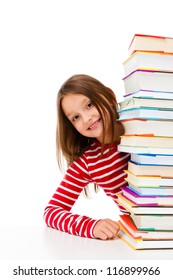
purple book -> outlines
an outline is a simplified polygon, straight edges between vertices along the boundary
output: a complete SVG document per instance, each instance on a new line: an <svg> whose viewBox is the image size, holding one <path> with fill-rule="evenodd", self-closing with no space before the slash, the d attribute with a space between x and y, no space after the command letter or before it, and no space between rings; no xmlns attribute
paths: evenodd
<svg viewBox="0 0 173 280"><path fill-rule="evenodd" d="M122 187L122 193L125 198L138 205L149 206L154 205L152 206L159 205L168 206L173 206L173 196L171 195L160 196L154 195L142 195L138 194L132 190L128 187L124 187L123 189Z"/></svg>

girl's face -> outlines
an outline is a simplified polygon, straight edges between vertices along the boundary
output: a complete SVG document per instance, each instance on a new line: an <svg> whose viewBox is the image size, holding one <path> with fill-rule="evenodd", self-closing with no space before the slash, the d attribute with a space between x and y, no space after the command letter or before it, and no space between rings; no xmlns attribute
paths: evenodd
<svg viewBox="0 0 173 280"><path fill-rule="evenodd" d="M103 131L103 127L101 118L98 111L94 105L92 103L89 98L81 94L71 94L63 97L62 102L62 108L66 116L79 133L83 135L84 136L91 138L95 138L99 141L101 142L102 141Z"/></svg>

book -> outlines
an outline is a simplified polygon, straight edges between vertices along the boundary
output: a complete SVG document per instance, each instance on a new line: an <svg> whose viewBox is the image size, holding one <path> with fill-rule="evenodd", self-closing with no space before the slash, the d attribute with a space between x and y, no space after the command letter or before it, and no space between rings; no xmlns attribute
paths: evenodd
<svg viewBox="0 0 173 280"><path fill-rule="evenodd" d="M135 250L156 249L173 249L173 240L171 239L150 239L138 238L134 238L132 234L121 224L120 225L121 228L118 234L119 239L120 238L133 249Z"/></svg>
<svg viewBox="0 0 173 280"><path fill-rule="evenodd" d="M125 179L126 181L131 183L137 186L152 187L160 187L164 186L169 187L173 187L173 178L169 178L157 176L146 176L136 175L132 173L127 170L125 170L125 172L127 175L127 177Z"/></svg>
<svg viewBox="0 0 173 280"><path fill-rule="evenodd" d="M118 223L121 229L126 229L132 236L134 238L150 239L173 239L173 231L169 230L170 231L162 230L144 230L138 229L136 225L132 219L132 216L124 215L120 215Z"/></svg>
<svg viewBox="0 0 173 280"><path fill-rule="evenodd" d="M141 119L127 119L125 120L121 120L121 122L125 130L124 135L143 135L158 136L173 137L173 129L170 129L170 127L173 127L173 120L161 120Z"/></svg>
<svg viewBox="0 0 173 280"><path fill-rule="evenodd" d="M168 186L152 186L154 187L146 186L142 186L133 184L127 179L128 184L128 188L135 192L141 196L150 196L154 195L156 196L160 196L171 195L172 197L173 193L173 185L172 187Z"/></svg>
<svg viewBox="0 0 173 280"><path fill-rule="evenodd" d="M131 161L142 164L148 164L148 163L156 165L173 165L173 156L169 155L160 155L154 154L156 155L146 154L131 154Z"/></svg>
<svg viewBox="0 0 173 280"><path fill-rule="evenodd" d="M134 191L127 187L124 188L122 188L122 192L123 196L136 204L144 205L148 204L149 205L172 205L173 207L173 194L172 196L168 195L167 196L165 191L165 195L160 196L156 195L142 195L138 194ZM173 223L173 220L172 221Z"/></svg>
<svg viewBox="0 0 173 280"><path fill-rule="evenodd" d="M140 164L130 161L128 163L128 171L134 174L134 175L149 176L155 176L168 177L173 178L173 164L172 166L166 165L160 165L144 164Z"/></svg>
<svg viewBox="0 0 173 280"><path fill-rule="evenodd" d="M172 109L173 111L173 99L161 99L153 98L131 97L133 98L126 99L120 102L119 104L120 110L124 110L136 108L145 108L149 107L153 108Z"/></svg>
<svg viewBox="0 0 173 280"><path fill-rule="evenodd" d="M132 97L138 97L149 98L166 99L173 99L173 92L159 91L143 90L138 90L138 91L130 93L124 94L123 96L125 101L125 99L130 99Z"/></svg>
<svg viewBox="0 0 173 280"><path fill-rule="evenodd" d="M173 148L173 137L166 137L154 136L130 135L124 135L122 136L121 137L120 144L122 145L133 146L137 146L142 147L140 146L147 147L164 148Z"/></svg>
<svg viewBox="0 0 173 280"><path fill-rule="evenodd" d="M128 49L130 55L136 51L149 51L158 52L169 53L173 53L173 38L171 37L157 36L142 34L135 34L134 37L133 37Z"/></svg>
<svg viewBox="0 0 173 280"><path fill-rule="evenodd" d="M138 119L161 120L173 120L173 110L158 108L146 108L142 107L144 108L134 108L123 110L118 110L119 116L119 121L133 119Z"/></svg>
<svg viewBox="0 0 173 280"><path fill-rule="evenodd" d="M167 230L167 231L171 230L173 234L173 215L139 215L131 214L131 218L138 229L143 230L150 230L154 231L161 230Z"/></svg>
<svg viewBox="0 0 173 280"><path fill-rule="evenodd" d="M120 193L117 194L119 204L121 205L128 211L132 214L165 214L169 214L173 215L173 206L163 205L140 205L130 201L130 200L126 198Z"/></svg>
<svg viewBox="0 0 173 280"><path fill-rule="evenodd" d="M166 72L161 71L149 70L135 70L135 71L131 73L123 78L125 93L132 93L140 90L161 91L172 92L173 90L173 71Z"/></svg>
<svg viewBox="0 0 173 280"><path fill-rule="evenodd" d="M139 147L135 146L123 145L119 144L118 147L118 151L127 153L142 154L147 154L156 155L154 154L161 155L173 155L173 149L169 148L164 148L148 147Z"/></svg>
<svg viewBox="0 0 173 280"><path fill-rule="evenodd" d="M148 69L147 70L151 69L154 70L168 71L172 71L173 69L173 52L171 55L169 52L169 54L153 52L141 52L137 51L134 53L129 57L123 63L124 72L126 76L138 69L144 70Z"/></svg>

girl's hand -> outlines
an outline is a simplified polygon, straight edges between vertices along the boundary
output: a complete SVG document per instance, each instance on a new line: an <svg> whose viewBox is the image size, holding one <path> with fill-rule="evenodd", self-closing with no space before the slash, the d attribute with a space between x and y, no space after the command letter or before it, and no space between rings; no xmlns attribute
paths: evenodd
<svg viewBox="0 0 173 280"><path fill-rule="evenodd" d="M96 239L97 238L104 240L109 239L114 239L117 235L120 229L119 225L114 221L110 219L102 219L97 222L93 230L93 233Z"/></svg>

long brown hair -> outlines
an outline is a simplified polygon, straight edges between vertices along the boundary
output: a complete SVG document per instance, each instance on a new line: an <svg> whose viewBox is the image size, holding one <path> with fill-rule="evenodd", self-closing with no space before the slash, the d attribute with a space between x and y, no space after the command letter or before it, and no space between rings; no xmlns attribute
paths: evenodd
<svg viewBox="0 0 173 280"><path fill-rule="evenodd" d="M56 147L58 164L61 169L62 167L62 160L64 156L66 160L68 165L69 165L80 156L81 156L94 139L88 138L80 134L74 127L65 115L62 109L62 100L64 96L71 94L82 94L90 99L93 104L97 109L101 117L103 124L103 136L102 143L104 148L105 140L105 130L106 114L110 114L110 124L108 132L111 140L111 145L114 141L115 129L115 122L119 116L117 110L118 106L114 92L109 88L105 86L98 80L90 76L82 74L71 76L63 85L62 85L58 93L57 98L57 117L56 140ZM118 124L122 134L124 133L123 128L121 124Z"/></svg>

